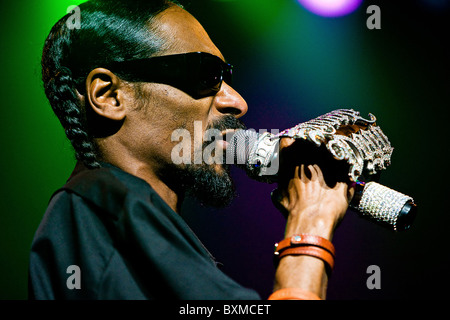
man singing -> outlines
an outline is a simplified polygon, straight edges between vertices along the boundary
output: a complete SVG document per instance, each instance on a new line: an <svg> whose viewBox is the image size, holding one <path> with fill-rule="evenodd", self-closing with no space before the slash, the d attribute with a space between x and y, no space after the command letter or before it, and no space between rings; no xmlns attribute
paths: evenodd
<svg viewBox="0 0 450 320"><path fill-rule="evenodd" d="M194 134L194 127L201 125L202 134L211 129L219 130L223 136L244 126L240 120L247 110L247 104L231 85L231 68L199 22L176 2L161 0L139 0L119 1L93 0L80 5L81 15L80 28L69 28L66 15L53 27L45 43L42 60L44 89L51 105L73 146L78 163L66 184L54 193L33 241L30 258L29 294L32 299L263 299L253 290L242 287L218 269L213 258L181 217L180 207L186 194L190 194L206 205L223 206L231 202L234 191L227 164L203 161L180 162L173 159L174 148L181 143L191 160L207 146L202 135ZM353 191L343 181L329 188L318 165L290 164L278 186L277 207L287 214L286 241L280 242L272 299L325 299L328 274L333 262L334 249L331 242L335 228L345 213ZM172 132L182 129L189 132L194 141L173 141ZM293 140L283 138L280 145L282 151L293 147ZM226 149L226 142L218 138L214 143L217 150ZM71 278L72 272L81 272L81 278Z"/></svg>

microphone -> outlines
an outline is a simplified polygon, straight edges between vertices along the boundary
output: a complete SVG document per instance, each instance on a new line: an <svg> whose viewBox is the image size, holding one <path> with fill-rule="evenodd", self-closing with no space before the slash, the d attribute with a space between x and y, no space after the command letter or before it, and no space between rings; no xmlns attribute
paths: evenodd
<svg viewBox="0 0 450 320"><path fill-rule="evenodd" d="M409 229L417 213L417 206L411 197L380 184L374 180L379 177L379 171L385 169L390 163L390 157L393 150L387 138L376 124L376 119L372 114L370 120L361 118L358 113L352 109L339 109L276 134L266 132L259 134L254 130L239 130L229 139L226 154L226 164L233 164L245 170L246 174L252 179L267 183L277 183L279 164L279 138L286 137L308 141L318 147L325 145L335 160L345 160L348 165L348 174L349 182L355 182L355 194L349 206L352 210L357 212L360 216L394 231L401 231Z"/></svg>

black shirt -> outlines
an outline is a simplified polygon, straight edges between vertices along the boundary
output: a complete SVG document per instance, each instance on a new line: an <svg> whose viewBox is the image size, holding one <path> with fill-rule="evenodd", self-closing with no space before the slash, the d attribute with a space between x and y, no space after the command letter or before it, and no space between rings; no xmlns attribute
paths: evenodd
<svg viewBox="0 0 450 320"><path fill-rule="evenodd" d="M146 182L113 166L105 164L102 168L90 170L77 168L65 186L52 196L47 210L33 240L30 257L29 276L29 299L182 299L186 300L207 299L260 299L256 292L242 287L218 269L214 259L191 230L181 216L172 210Z"/></svg>

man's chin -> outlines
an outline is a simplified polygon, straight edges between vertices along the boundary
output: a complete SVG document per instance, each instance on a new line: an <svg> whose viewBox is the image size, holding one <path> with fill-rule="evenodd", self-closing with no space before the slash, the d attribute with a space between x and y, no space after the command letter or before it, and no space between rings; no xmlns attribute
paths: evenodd
<svg viewBox="0 0 450 320"><path fill-rule="evenodd" d="M186 166L180 176L183 187L186 193L192 197L200 201L203 205L221 208L228 206L236 196L234 184L229 173L230 169L228 165L214 164L215 165Z"/></svg>
<svg viewBox="0 0 450 320"><path fill-rule="evenodd" d="M230 173L230 167L229 165L221 164L213 164L215 165L211 165L212 169L217 175L221 176L225 175L229 175Z"/></svg>

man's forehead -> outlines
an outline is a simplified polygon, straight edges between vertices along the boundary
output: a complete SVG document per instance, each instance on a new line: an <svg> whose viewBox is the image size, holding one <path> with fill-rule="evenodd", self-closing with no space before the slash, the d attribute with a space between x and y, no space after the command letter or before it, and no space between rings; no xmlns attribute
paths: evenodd
<svg viewBox="0 0 450 320"><path fill-rule="evenodd" d="M202 26L193 16L183 9L177 6L174 6L159 14L153 22L152 28L166 41L165 50L161 53L164 55L191 52L206 52L217 56L224 60L224 58L220 51L214 44L205 30Z"/></svg>

